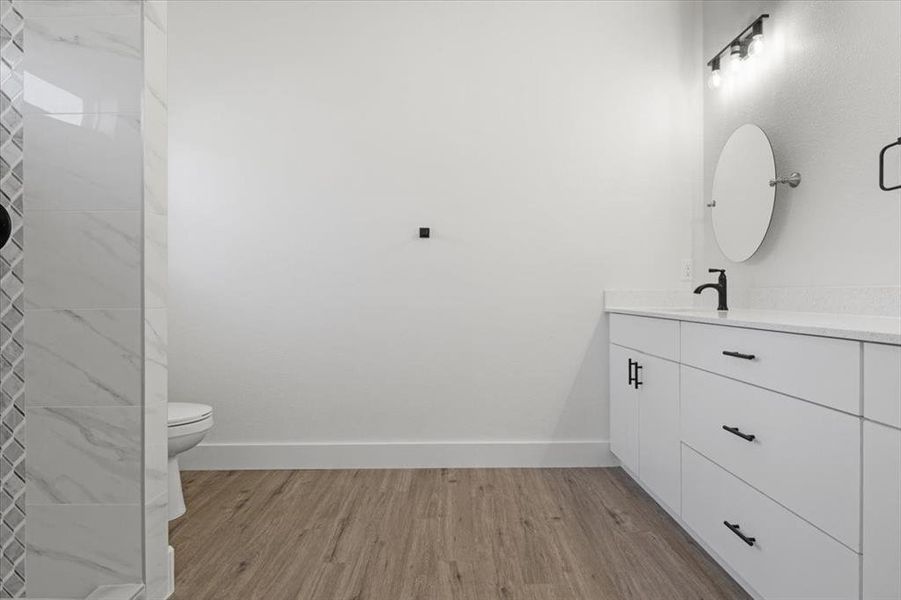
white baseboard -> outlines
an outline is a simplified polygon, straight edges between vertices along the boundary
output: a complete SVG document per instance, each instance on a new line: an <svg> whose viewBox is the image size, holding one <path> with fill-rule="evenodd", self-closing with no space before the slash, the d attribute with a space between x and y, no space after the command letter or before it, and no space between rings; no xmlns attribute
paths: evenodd
<svg viewBox="0 0 901 600"><path fill-rule="evenodd" d="M173 596L175 591L175 556L174 549L170 544L167 549L167 564L168 568L167 573L167 591L166 600L167 600Z"/></svg>
<svg viewBox="0 0 901 600"><path fill-rule="evenodd" d="M303 469L445 468L558 467L601 467L618 466L619 461L611 454L608 441L553 441L549 442L454 442L414 443L410 442L358 443L203 444L179 457L181 470Z"/></svg>

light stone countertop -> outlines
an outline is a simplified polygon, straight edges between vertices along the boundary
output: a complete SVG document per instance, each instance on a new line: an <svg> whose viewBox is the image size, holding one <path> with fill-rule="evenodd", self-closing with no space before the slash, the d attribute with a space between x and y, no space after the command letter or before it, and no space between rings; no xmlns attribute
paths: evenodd
<svg viewBox="0 0 901 600"><path fill-rule="evenodd" d="M881 316L832 314L769 310L735 309L727 311L720 311L690 308L650 308L606 307L605 312L747 328L784 332L897 345L901 345L901 318Z"/></svg>

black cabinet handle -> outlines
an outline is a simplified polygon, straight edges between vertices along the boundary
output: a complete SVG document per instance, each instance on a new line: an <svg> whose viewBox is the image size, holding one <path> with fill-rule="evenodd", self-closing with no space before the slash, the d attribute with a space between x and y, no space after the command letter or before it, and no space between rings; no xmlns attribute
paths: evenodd
<svg viewBox="0 0 901 600"><path fill-rule="evenodd" d="M723 351L722 354L726 356L748 360L753 360L757 357L753 354L747 354L734 351Z"/></svg>
<svg viewBox="0 0 901 600"><path fill-rule="evenodd" d="M12 224L10 216L5 207L0 204L0 248L4 247L10 238L12 229Z"/></svg>
<svg viewBox="0 0 901 600"><path fill-rule="evenodd" d="M723 424L722 429L726 431L744 439L750 442L755 440L757 437L753 434L747 434L740 431L738 427L731 427Z"/></svg>
<svg viewBox="0 0 901 600"><path fill-rule="evenodd" d="M740 526L737 524L732 524L727 521L723 521L724 525L731 531L745 542L749 546L754 546L756 541L756 537L750 537L743 534L740 530Z"/></svg>
<svg viewBox="0 0 901 600"><path fill-rule="evenodd" d="M633 359L628 359L629 373L628 384L632 386L637 389L644 383L639 380L639 372L643 367L636 361L631 360ZM634 375L633 372L633 367L634 369Z"/></svg>
<svg viewBox="0 0 901 600"><path fill-rule="evenodd" d="M898 138L898 140L884 147L881 151L879 157L879 186L882 191L891 191L901 189L901 184L889 187L885 185L885 153L891 148L895 146L901 146L901 138Z"/></svg>

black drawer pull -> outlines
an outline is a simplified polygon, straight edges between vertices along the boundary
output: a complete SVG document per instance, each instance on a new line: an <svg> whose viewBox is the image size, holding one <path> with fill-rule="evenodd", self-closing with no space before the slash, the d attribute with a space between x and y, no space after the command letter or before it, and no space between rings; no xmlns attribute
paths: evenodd
<svg viewBox="0 0 901 600"><path fill-rule="evenodd" d="M749 546L754 546L756 541L756 537L750 537L743 534L740 530L740 526L737 524L732 524L727 521L723 521L724 525L731 531L745 542Z"/></svg>
<svg viewBox="0 0 901 600"><path fill-rule="evenodd" d="M753 360L757 357L753 354L748 354L732 351L723 351L722 354L726 356L748 360Z"/></svg>
<svg viewBox="0 0 901 600"><path fill-rule="evenodd" d="M633 367L637 366L638 363L630 358L628 361L628 385L632 386L634 383L636 378L633 375Z"/></svg>
<svg viewBox="0 0 901 600"><path fill-rule="evenodd" d="M644 383L639 380L639 374L643 367L636 361L635 366L635 371L634 386L636 390Z"/></svg>
<svg viewBox="0 0 901 600"><path fill-rule="evenodd" d="M722 428L726 431L744 439L750 442L755 440L756 436L753 434L748 434L741 432L738 427L731 427L723 424Z"/></svg>

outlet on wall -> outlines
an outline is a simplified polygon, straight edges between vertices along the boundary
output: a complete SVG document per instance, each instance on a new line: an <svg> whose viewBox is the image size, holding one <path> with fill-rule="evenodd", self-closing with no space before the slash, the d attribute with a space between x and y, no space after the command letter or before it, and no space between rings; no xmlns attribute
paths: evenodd
<svg viewBox="0 0 901 600"><path fill-rule="evenodd" d="M691 282L693 279L693 264L691 259L683 259L681 265L681 281L686 282Z"/></svg>

